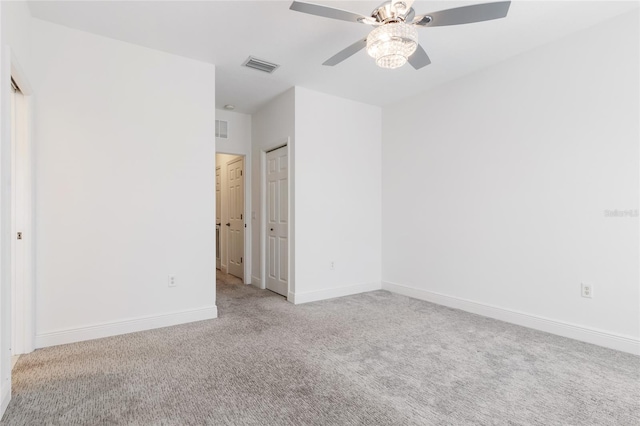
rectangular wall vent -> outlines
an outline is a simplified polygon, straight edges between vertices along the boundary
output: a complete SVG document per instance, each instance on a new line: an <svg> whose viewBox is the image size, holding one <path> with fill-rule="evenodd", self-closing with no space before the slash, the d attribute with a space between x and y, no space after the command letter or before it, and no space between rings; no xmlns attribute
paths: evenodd
<svg viewBox="0 0 640 426"><path fill-rule="evenodd" d="M215 130L216 138L228 139L228 123L227 121L219 120L215 120Z"/></svg>
<svg viewBox="0 0 640 426"><path fill-rule="evenodd" d="M271 73L277 69L279 65L272 63L259 59L250 56L242 65L246 67L258 70L264 72Z"/></svg>

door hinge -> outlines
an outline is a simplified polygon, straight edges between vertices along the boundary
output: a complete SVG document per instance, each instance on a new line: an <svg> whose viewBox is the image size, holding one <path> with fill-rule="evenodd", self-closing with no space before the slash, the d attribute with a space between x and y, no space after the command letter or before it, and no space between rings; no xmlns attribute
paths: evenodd
<svg viewBox="0 0 640 426"><path fill-rule="evenodd" d="M240 214L240 218L242 221L243 217L243 214Z"/></svg>
<svg viewBox="0 0 640 426"><path fill-rule="evenodd" d="M243 263L243 259L241 256L240 261L240 263Z"/></svg>
<svg viewBox="0 0 640 426"><path fill-rule="evenodd" d="M243 171L241 169L240 173L241 171L241 176L243 176Z"/></svg>
<svg viewBox="0 0 640 426"><path fill-rule="evenodd" d="M23 236L22 237L22 232L17 232L17 238L18 240L22 240Z"/></svg>

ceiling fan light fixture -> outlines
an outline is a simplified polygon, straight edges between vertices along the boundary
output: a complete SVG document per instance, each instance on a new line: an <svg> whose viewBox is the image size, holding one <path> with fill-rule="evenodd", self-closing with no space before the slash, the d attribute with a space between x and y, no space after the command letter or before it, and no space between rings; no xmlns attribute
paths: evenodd
<svg viewBox="0 0 640 426"><path fill-rule="evenodd" d="M405 64L410 56L416 51L418 44L418 33L414 26L401 22L390 22L374 29L367 38L366 45L367 53L376 60L376 64L383 68L395 69Z"/></svg>

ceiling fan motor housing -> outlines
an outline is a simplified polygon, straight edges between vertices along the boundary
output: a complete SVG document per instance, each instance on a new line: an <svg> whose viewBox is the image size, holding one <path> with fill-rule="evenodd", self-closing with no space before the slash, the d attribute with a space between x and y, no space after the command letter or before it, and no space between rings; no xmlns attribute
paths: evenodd
<svg viewBox="0 0 640 426"><path fill-rule="evenodd" d="M415 15L415 12L413 8L408 8L408 10L399 8L394 6L392 1L387 1L374 10L371 15L377 22L383 23L400 22L398 21L404 22L411 21Z"/></svg>

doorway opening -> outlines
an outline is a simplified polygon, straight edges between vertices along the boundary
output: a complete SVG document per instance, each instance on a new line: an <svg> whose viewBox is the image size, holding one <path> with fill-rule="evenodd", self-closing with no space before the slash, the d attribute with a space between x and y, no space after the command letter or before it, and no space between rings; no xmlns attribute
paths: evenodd
<svg viewBox="0 0 640 426"><path fill-rule="evenodd" d="M216 268L224 274L228 274L238 278L245 283L250 283L250 275L246 253L246 196L247 174L245 168L247 167L244 155L217 153L216 158Z"/></svg>

